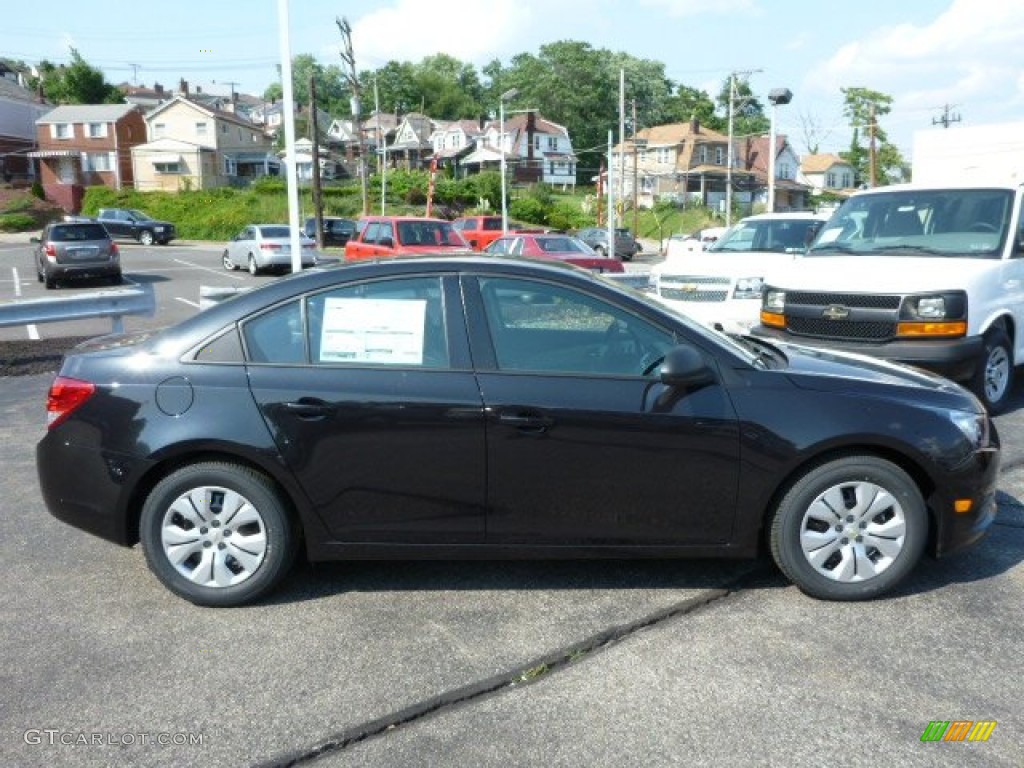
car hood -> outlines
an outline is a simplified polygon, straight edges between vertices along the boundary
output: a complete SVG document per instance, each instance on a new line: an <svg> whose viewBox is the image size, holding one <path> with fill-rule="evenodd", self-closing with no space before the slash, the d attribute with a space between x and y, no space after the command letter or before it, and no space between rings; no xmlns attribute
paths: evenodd
<svg viewBox="0 0 1024 768"><path fill-rule="evenodd" d="M670 257L660 264L651 268L654 275L673 274L686 274L706 276L755 277L767 278L775 275L789 266L795 258L793 254L755 251L741 252L715 252L700 250L694 250Z"/></svg>
<svg viewBox="0 0 1024 768"><path fill-rule="evenodd" d="M784 370L794 385L803 389L861 394L903 388L914 391L914 397L919 397L922 390L932 392L937 404L983 412L983 408L973 395L959 385L932 372L867 356L779 342L776 346L786 355L788 362Z"/></svg>

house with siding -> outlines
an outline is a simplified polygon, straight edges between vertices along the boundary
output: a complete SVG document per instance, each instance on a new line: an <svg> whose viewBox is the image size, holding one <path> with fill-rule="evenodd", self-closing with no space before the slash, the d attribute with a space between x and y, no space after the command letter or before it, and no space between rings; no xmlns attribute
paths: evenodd
<svg viewBox="0 0 1024 768"><path fill-rule="evenodd" d="M809 187L797 180L800 166L800 159L785 135L777 135L775 145L775 211L793 211L806 210L809 205ZM770 174L770 135L748 137L740 144L739 161L741 168L754 174L756 182L753 192L753 202L768 205L768 185Z"/></svg>
<svg viewBox="0 0 1024 768"><path fill-rule="evenodd" d="M40 179L47 198L71 213L79 213L85 187L100 185L118 189L135 186L131 152L146 139L145 122L140 108L130 104L100 105L65 105L51 110L36 121L38 150L30 153L40 163Z"/></svg>
<svg viewBox="0 0 1024 768"><path fill-rule="evenodd" d="M226 186L242 186L261 176L278 174L280 163L273 151L270 139L259 126L238 115L200 103L180 95L149 112L145 117L148 141L132 149L131 156L137 188L141 190L176 190L184 188L202 189Z"/></svg>
<svg viewBox="0 0 1024 768"><path fill-rule="evenodd" d="M855 172L854 167L835 154L813 154L804 156L801 162L798 180L812 189L814 195L818 195L825 191L834 192L853 191L855 184Z"/></svg>
<svg viewBox="0 0 1024 768"><path fill-rule="evenodd" d="M752 204L756 182L755 174L740 165L734 143L733 168L729 170L729 136L703 126L694 118L688 122L661 125L639 130L634 138L614 148L612 160L613 182L628 197L633 196L635 179L637 204L642 207L651 207L657 200L667 199L684 204L694 204L724 210L727 183L731 180L733 187L733 198L740 206L749 208Z"/></svg>
<svg viewBox="0 0 1024 768"><path fill-rule="evenodd" d="M54 107L44 102L31 90L24 86L19 74L0 63L0 180L26 182L35 179L35 164L28 155L37 145L37 132L36 121Z"/></svg>
<svg viewBox="0 0 1024 768"><path fill-rule="evenodd" d="M499 121L492 120L485 124L474 151L461 161L461 165L474 171L494 170L500 167L501 155L505 155L506 169L514 183L543 183L564 188L575 186L577 160L567 128L544 118L534 111L509 116L502 127Z"/></svg>

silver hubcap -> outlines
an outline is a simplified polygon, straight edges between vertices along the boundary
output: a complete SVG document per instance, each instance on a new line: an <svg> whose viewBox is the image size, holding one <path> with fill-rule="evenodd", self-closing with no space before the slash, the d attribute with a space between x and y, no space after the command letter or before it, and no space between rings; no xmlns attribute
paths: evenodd
<svg viewBox="0 0 1024 768"><path fill-rule="evenodd" d="M258 511L246 498L231 490L220 487L201 487L190 490L176 499L164 515L161 528L161 540L165 556L181 575L200 586L219 588L231 586L245 581L257 571L264 559L267 549L266 525Z"/></svg>
<svg viewBox="0 0 1024 768"><path fill-rule="evenodd" d="M222 258L223 267L227 270L233 270L234 266L229 256L225 253Z"/></svg>
<svg viewBox="0 0 1024 768"><path fill-rule="evenodd" d="M868 481L853 481L833 486L822 493L812 502L802 518L800 541L805 558L816 571L830 579L841 582L865 581L882 573L893 563L903 549L906 533L906 520L901 504L883 488Z"/></svg>
<svg viewBox="0 0 1024 768"><path fill-rule="evenodd" d="M996 347L991 350L986 362L984 386L986 398L991 402L996 402L1001 399L1006 390L1010 368L1010 362L1006 350L1001 347Z"/></svg>

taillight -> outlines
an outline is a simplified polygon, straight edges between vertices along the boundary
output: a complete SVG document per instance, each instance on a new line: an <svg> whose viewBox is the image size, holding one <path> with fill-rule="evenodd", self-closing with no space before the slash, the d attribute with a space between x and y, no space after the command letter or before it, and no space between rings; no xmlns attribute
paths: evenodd
<svg viewBox="0 0 1024 768"><path fill-rule="evenodd" d="M115 243L111 243L111 247L110 250L111 254L115 257L119 255L119 249L117 244Z"/></svg>
<svg viewBox="0 0 1024 768"><path fill-rule="evenodd" d="M51 243L47 243L44 248L44 251L47 258L52 260L56 260L57 256L57 252L56 247Z"/></svg>
<svg viewBox="0 0 1024 768"><path fill-rule="evenodd" d="M264 243L260 245L261 250L269 250L274 251L281 250L282 246L278 244Z"/></svg>
<svg viewBox="0 0 1024 768"><path fill-rule="evenodd" d="M95 385L89 382L71 378L58 376L51 385L48 395L47 404L47 427L52 429L68 417L95 393Z"/></svg>

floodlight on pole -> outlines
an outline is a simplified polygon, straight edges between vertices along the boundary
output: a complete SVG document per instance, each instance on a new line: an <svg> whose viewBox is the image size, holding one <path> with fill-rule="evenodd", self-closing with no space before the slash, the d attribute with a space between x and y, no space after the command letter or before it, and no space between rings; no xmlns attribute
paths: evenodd
<svg viewBox="0 0 1024 768"><path fill-rule="evenodd" d="M501 94L499 98L499 142L500 164L501 202L502 233L506 235L508 230L507 221L506 171L506 160L504 142L505 127L504 122L504 110L505 102L514 98L518 95L518 89L512 88Z"/></svg>
<svg viewBox="0 0 1024 768"><path fill-rule="evenodd" d="M776 106L789 104L792 98L792 92L786 88L775 88L769 92L768 99L772 106L770 121L769 160L768 179L769 183L767 208L769 212L775 212L776 172L777 139L776 118Z"/></svg>

